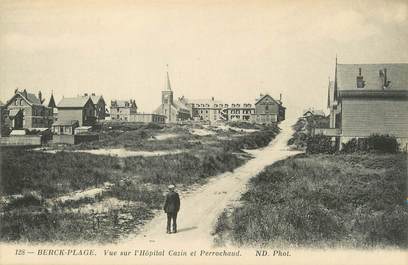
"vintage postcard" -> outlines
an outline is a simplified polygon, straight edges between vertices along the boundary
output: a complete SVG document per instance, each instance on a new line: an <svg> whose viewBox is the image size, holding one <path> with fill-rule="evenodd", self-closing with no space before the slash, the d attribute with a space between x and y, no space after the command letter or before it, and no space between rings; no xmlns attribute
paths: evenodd
<svg viewBox="0 0 408 265"><path fill-rule="evenodd" d="M0 0L0 264L386 264L407 264L408 252L408 1L403 1L243 0L159 0L155 1L105 0Z"/></svg>

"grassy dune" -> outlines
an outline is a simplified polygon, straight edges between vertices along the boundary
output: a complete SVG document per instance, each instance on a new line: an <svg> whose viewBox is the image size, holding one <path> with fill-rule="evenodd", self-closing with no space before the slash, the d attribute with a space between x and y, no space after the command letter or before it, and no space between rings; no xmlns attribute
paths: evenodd
<svg viewBox="0 0 408 265"><path fill-rule="evenodd" d="M159 128L132 127L121 133L118 131L124 129L123 125L115 132L109 131L109 135L100 142L90 143L79 148L92 148L126 146L131 149L142 150L172 149L176 146L181 146L187 150L183 153L162 156L142 157L118 157L68 152L44 153L22 148L0 148L1 162L1 197L19 193L20 197L0 206L0 241L27 241L31 242L46 241L72 242L85 240L90 241L109 242L127 234L153 215L153 210L161 208L163 201L163 192L170 183L178 185L178 189L187 188L193 184L202 184L210 177L226 171L232 171L250 158L241 151L242 148L257 148L267 145L278 132L277 128L268 128L252 133L226 133L232 140L217 139L217 136L199 137L185 133L183 128L167 128L165 132L176 131L182 136L162 141L143 141L147 136L155 134ZM49 204L51 200L74 191L86 189L100 187L105 190L96 196ZM86 209L103 204L102 211L93 212ZM105 182L112 183L108 189L103 186ZM186 142L193 139L198 141L193 144ZM72 145L69 149L74 149L79 147ZM117 132L120 137L112 136ZM135 137L128 137L131 133ZM115 205L109 203L115 201Z"/></svg>
<svg viewBox="0 0 408 265"><path fill-rule="evenodd" d="M226 241L239 245L290 245L310 247L382 247L389 246L407 248L408 244L407 234L408 210L405 204L405 197L407 193L407 154L390 154L386 155L370 154L339 154L337 155L301 155L278 162L270 166L252 180L249 189L241 198L242 206L225 212L221 215L215 228L216 240L221 244Z"/></svg>

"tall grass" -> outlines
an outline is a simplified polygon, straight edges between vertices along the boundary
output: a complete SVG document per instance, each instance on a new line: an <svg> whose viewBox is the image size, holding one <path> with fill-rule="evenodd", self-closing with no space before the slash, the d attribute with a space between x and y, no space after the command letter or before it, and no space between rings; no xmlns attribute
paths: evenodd
<svg viewBox="0 0 408 265"><path fill-rule="evenodd" d="M4 148L0 149L1 161L1 195L24 194L23 198L15 200L0 209L0 218L1 228L0 241L80 241L85 240L90 241L109 242L135 229L142 222L152 216L152 210L160 208L163 202L162 189L170 183L182 186L205 182L208 177L233 170L244 163L249 158L233 152L245 147L254 148L264 146L278 133L277 129L239 135L236 140L228 141L217 140L217 136L202 137L197 143L191 144L187 141L198 136L187 135L162 141L145 141L141 143L140 139L148 137L151 131L134 127L128 128L120 127L124 132L109 129L109 138L101 144L111 147L117 144L134 147L170 148L175 147L188 148L188 152L170 155L149 157L129 157L123 158L74 152L41 153L22 148ZM107 213L96 215L72 211L72 209L79 209L81 205L99 202L110 197L134 203L139 207L130 207L112 208ZM80 200L67 201L51 206L47 204L49 200L73 191L102 186L105 181L114 185L97 198L84 197ZM121 216L131 214L131 218L121 220ZM169 128L176 131L184 131L183 128ZM99 143L89 144L96 148L100 147Z"/></svg>
<svg viewBox="0 0 408 265"><path fill-rule="evenodd" d="M365 154L339 155L303 155L281 161L270 166L252 180L248 191L242 196L243 206L234 210L228 220L220 220L221 226L231 229L221 229L217 226L218 234L230 234L229 239L239 245L293 245L311 247L331 247L335 246L358 247L379 247L390 246L408 248L408 233L408 210L405 204L407 173L406 154L383 155Z"/></svg>

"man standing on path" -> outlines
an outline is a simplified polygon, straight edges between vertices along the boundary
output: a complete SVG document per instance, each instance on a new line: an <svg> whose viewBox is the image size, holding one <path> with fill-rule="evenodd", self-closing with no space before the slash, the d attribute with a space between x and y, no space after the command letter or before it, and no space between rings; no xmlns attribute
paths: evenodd
<svg viewBox="0 0 408 265"><path fill-rule="evenodd" d="M174 185L169 185L168 187L169 191L166 195L166 199L165 203L164 208L165 213L167 213L167 233L171 233L171 220L173 223L173 233L177 233L177 222L176 224L177 216L178 212L180 208L180 199L178 193L174 191L175 187Z"/></svg>

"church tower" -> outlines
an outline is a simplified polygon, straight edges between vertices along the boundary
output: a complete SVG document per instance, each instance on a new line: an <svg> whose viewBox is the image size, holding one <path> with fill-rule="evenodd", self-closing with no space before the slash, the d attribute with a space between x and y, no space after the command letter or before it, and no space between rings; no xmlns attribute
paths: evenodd
<svg viewBox="0 0 408 265"><path fill-rule="evenodd" d="M173 121L172 116L172 112L171 114L173 102L173 90L172 92L171 87L170 80L168 71L167 69L166 76L166 88L163 92L162 90L162 114L166 116L168 122L172 122Z"/></svg>

